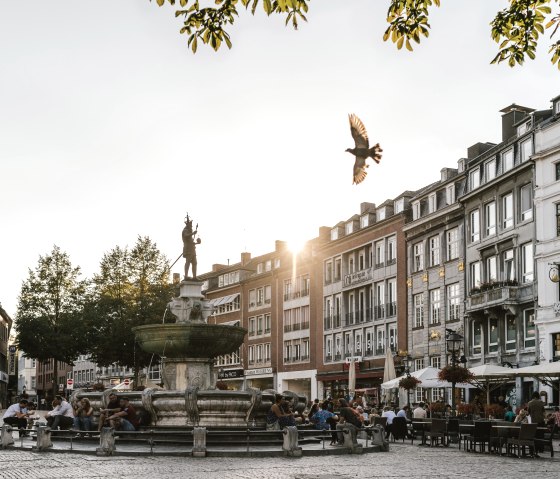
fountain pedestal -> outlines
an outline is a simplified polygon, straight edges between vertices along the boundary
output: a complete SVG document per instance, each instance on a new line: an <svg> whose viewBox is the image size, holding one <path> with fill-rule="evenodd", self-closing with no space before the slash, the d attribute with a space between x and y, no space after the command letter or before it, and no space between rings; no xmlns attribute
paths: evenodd
<svg viewBox="0 0 560 479"><path fill-rule="evenodd" d="M162 374L164 388L168 390L185 390L189 387L197 387L201 389L206 389L214 386L213 359L201 358L165 358Z"/></svg>

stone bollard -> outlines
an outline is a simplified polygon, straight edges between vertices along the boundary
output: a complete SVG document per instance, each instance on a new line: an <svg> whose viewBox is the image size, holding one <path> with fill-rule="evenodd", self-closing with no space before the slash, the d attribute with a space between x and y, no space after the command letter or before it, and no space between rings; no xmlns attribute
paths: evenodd
<svg viewBox="0 0 560 479"><path fill-rule="evenodd" d="M372 437L371 443L374 445L380 446L381 451L389 451L389 443L385 436L385 431L382 425L376 425L371 429Z"/></svg>
<svg viewBox="0 0 560 479"><path fill-rule="evenodd" d="M343 443L344 447L351 449L351 453L355 454L359 454L363 452L363 448L361 444L358 444L357 439L357 433L358 433L357 429L353 424L345 423L342 430L343 436Z"/></svg>
<svg viewBox="0 0 560 479"><path fill-rule="evenodd" d="M193 427L193 442L192 457L206 457L206 450L207 452L206 446L207 432L206 427Z"/></svg>
<svg viewBox="0 0 560 479"><path fill-rule="evenodd" d="M115 441L114 429L109 427L103 427L101 431L100 438L100 447L96 449L96 454L99 456L109 456L113 454L116 450Z"/></svg>
<svg viewBox="0 0 560 479"><path fill-rule="evenodd" d="M282 429L283 437L283 444L282 448L285 456L296 457L302 457L302 448L298 446L298 431L296 426L287 426Z"/></svg>
<svg viewBox="0 0 560 479"><path fill-rule="evenodd" d="M1 435L1 445L2 449L4 449L10 446L14 445L14 441L12 433L13 429L10 425L6 424L2 424Z"/></svg>
<svg viewBox="0 0 560 479"><path fill-rule="evenodd" d="M37 429L37 438L36 445L31 448L35 451L44 451L48 449L53 447L51 436L51 431L50 427L44 426L39 426Z"/></svg>

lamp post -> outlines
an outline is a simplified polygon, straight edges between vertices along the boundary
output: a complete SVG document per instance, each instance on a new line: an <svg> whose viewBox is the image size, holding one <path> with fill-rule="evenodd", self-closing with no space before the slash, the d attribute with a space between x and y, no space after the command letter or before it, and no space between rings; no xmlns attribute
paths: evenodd
<svg viewBox="0 0 560 479"><path fill-rule="evenodd" d="M404 352L401 357L402 357L402 361L405 369L405 373L407 377L411 377L410 370L411 361L412 359L410 355L409 356L407 352ZM409 407L409 410L411 413L412 409L410 398L410 389L407 389L407 403Z"/></svg>
<svg viewBox="0 0 560 479"><path fill-rule="evenodd" d="M448 329L446 340L447 347L447 351L451 354L451 367L456 368L459 361L458 358L461 348L461 344L463 340L463 336L456 332ZM452 415L455 416L456 414L456 399L455 395L456 383L453 379L452 384L452 402L451 406L452 410Z"/></svg>

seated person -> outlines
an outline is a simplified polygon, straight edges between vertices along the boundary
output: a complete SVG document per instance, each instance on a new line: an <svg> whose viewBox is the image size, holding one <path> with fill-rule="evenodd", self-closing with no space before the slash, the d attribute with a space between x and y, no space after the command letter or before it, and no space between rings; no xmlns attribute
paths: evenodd
<svg viewBox="0 0 560 479"><path fill-rule="evenodd" d="M46 414L47 424L51 429L56 430L60 427L60 429L70 429L74 423L74 414L73 409L69 402L58 394L53 401L53 409Z"/></svg>
<svg viewBox="0 0 560 479"><path fill-rule="evenodd" d="M76 405L74 413L75 414L74 423L74 429L86 431L90 431L91 429L93 410L89 400L86 398L82 398Z"/></svg>
<svg viewBox="0 0 560 479"><path fill-rule="evenodd" d="M139 425L139 420L137 417L135 409L130 403L128 397L122 397L120 400L120 411L114 413L108 417L109 422L112 428L127 431L135 431Z"/></svg>
<svg viewBox="0 0 560 479"><path fill-rule="evenodd" d="M336 426L337 434L338 445L342 445L344 443L343 432L342 432L346 424L350 424L354 426L359 429L362 427L362 423L356 411L349 407L347 401L341 397L338 401L339 411L339 421Z"/></svg>
<svg viewBox="0 0 560 479"><path fill-rule="evenodd" d="M512 409L512 406L507 405L509 406L506 407L506 411L504 415L504 420L510 422L514 422L516 416Z"/></svg>
<svg viewBox="0 0 560 479"><path fill-rule="evenodd" d="M106 409L100 409L100 414L99 418L98 431L100 431L104 426L108 427L110 425L105 423L108 417L114 413L121 411L120 404L116 394L117 393L111 392L108 397L109 401Z"/></svg>
<svg viewBox="0 0 560 479"><path fill-rule="evenodd" d="M27 410L28 405L28 401L25 399L20 399L20 401L10 406L5 412L2 418L5 424L8 424L12 426L17 426L19 433L20 437L28 435L25 431L27 427L27 422L29 417L31 413Z"/></svg>

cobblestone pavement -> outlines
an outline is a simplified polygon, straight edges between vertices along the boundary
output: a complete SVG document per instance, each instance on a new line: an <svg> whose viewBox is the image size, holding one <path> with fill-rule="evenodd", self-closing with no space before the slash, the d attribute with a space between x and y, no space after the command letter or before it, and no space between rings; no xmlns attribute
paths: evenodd
<svg viewBox="0 0 560 479"><path fill-rule="evenodd" d="M553 460L547 455L539 459L520 459L460 451L457 447L443 448L429 448L406 444L392 444L389 453L378 453L362 455L327 456L295 458L206 458L141 456L137 457L105 457L68 453L36 453L18 450L0 450L0 479L98 478L149 479L197 478L210 479L274 479L278 478L297 479L339 479L376 477L387 478L465 478L474 479L491 477L504 478L519 478L558 479L560 475L560 459L557 452Z"/></svg>

